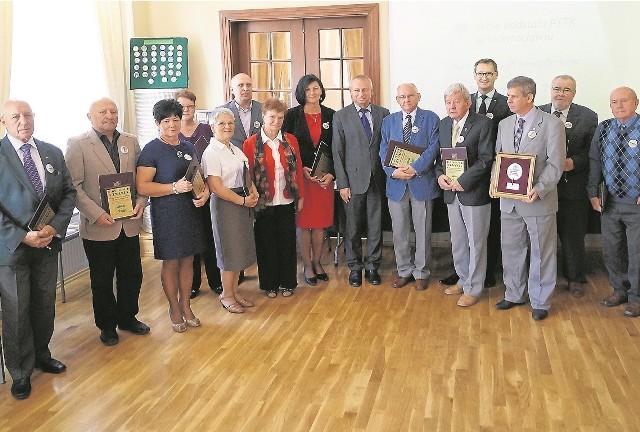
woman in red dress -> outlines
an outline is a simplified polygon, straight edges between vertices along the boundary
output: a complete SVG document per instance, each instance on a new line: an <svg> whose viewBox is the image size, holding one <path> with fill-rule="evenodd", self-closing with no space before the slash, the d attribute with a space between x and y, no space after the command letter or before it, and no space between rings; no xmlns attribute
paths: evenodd
<svg viewBox="0 0 640 432"><path fill-rule="evenodd" d="M329 279L321 264L321 259L325 237L325 229L333 224L334 208L334 173L332 167L331 172L320 177L311 177L311 170L317 149L320 142L326 143L330 156L331 150L333 109L321 105L327 95L320 79L313 74L302 76L298 83L295 94L299 106L289 109L285 116L282 130L295 136L299 145L304 174L305 196L305 204L303 208L297 215L296 222L298 229L298 239L304 265L304 279L308 285L316 285L318 279L325 281Z"/></svg>

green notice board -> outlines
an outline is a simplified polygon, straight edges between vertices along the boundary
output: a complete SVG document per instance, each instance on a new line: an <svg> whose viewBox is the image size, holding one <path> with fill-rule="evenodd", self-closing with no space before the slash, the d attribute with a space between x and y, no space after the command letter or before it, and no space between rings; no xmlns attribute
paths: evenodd
<svg viewBox="0 0 640 432"><path fill-rule="evenodd" d="M167 37L163 38L130 38L130 77L131 89L155 89L188 88L188 52L187 47L188 39L184 37Z"/></svg>

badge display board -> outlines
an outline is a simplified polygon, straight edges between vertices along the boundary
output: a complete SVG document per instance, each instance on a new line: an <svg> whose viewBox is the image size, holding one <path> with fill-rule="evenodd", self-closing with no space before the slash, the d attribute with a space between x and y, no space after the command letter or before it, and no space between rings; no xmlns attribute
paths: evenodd
<svg viewBox="0 0 640 432"><path fill-rule="evenodd" d="M188 39L184 37L170 37L166 38L130 38L130 77L131 89L155 89L188 88L188 52L187 47Z"/></svg>

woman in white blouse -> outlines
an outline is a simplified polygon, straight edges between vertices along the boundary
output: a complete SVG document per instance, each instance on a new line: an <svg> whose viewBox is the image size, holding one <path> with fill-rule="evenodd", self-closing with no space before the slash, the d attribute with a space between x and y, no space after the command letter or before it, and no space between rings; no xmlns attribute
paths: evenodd
<svg viewBox="0 0 640 432"><path fill-rule="evenodd" d="M214 236L218 267L222 270L222 283L223 291L220 295L220 302L225 309L232 313L243 313L245 307L250 307L254 304L240 295L237 291L239 273L256 262L256 253L253 228L253 209L258 201L258 193L248 174L248 161L244 153L232 145L230 140L234 134L235 128L233 112L227 108L218 108L211 118L210 123L214 136L202 156L202 163L207 182L212 194L210 202L212 227Z"/></svg>

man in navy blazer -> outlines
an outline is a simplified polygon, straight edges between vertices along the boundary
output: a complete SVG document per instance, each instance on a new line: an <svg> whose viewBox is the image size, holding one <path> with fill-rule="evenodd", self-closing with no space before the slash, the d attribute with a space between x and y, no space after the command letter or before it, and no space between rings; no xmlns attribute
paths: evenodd
<svg viewBox="0 0 640 432"><path fill-rule="evenodd" d="M489 191L490 173L494 156L495 134L490 119L483 115L470 111L471 99L469 92L462 84L452 84L445 90L445 105L449 116L440 121L439 132L441 150L445 148L464 148L466 155L464 172L458 177L451 178L448 174L452 174L446 167L448 162L439 155L436 170L439 185L444 191L444 200L447 205L454 263L457 275L460 275L460 282L444 290L447 295L462 294L456 305L467 308L475 304L484 287L487 256L487 236L489 229L491 209Z"/></svg>
<svg viewBox="0 0 640 432"><path fill-rule="evenodd" d="M440 195L440 189L437 183L434 166L439 147L439 138L438 134L439 118L434 112L417 108L421 97L416 86L410 82L398 86L396 99L401 110L384 118L381 131L380 157L383 165L391 140L407 143L424 149L419 158L410 164L401 164L396 167L387 166L383 167L387 176L386 191L392 223L392 230L398 275L393 284L394 288L401 288L411 281L416 280L415 289L424 290L428 287L431 259L431 235L433 200ZM412 225L416 236L415 255L411 254L410 235Z"/></svg>
<svg viewBox="0 0 640 432"><path fill-rule="evenodd" d="M517 153L536 157L531 189L523 199L500 197L502 234L501 239L505 293L505 298L494 306L499 310L506 310L525 302L525 291L528 290L533 320L543 320L548 316L549 298L555 289L557 270L557 234L556 213L558 209L557 184L563 172L566 154L566 145L565 127L558 118L535 107L536 84L530 77L518 76L509 81L507 88L508 104L514 114L500 122L496 143L496 153Z"/></svg>
<svg viewBox="0 0 640 432"><path fill-rule="evenodd" d="M2 339L7 368L13 380L11 392L15 399L26 399L31 393L30 377L35 367L45 372L58 374L65 371L67 366L52 357L48 346L54 329L55 307L55 292L58 270L57 258L75 205L76 193L61 150L52 145L33 138L34 115L29 104L23 101L11 100L4 103L0 110L0 120L8 132L0 143L0 240L0 296L3 320ZM52 220L38 231L29 229L28 225L39 204L45 198L55 212Z"/></svg>
<svg viewBox="0 0 640 432"><path fill-rule="evenodd" d="M231 83L231 91L234 97L231 101L221 106L228 108L233 112L235 120L235 131L231 140L232 144L242 149L244 141L249 137L259 131L262 125L262 106L260 102L253 100L252 95L252 80L250 76L244 73L239 73L232 78Z"/></svg>
<svg viewBox="0 0 640 432"><path fill-rule="evenodd" d="M576 92L576 80L568 75L559 75L553 79L551 87L551 103L539 107L544 111L553 114L560 118L565 126L567 155L564 165L564 172L558 184L558 193L559 207L557 215L557 227L562 249L561 262L564 275L568 282L568 288L571 295L577 298L584 296L586 285L584 262L585 258L585 236L587 232L590 210L590 205L586 188L589 170L589 149L598 121L597 114L589 108L573 103Z"/></svg>

